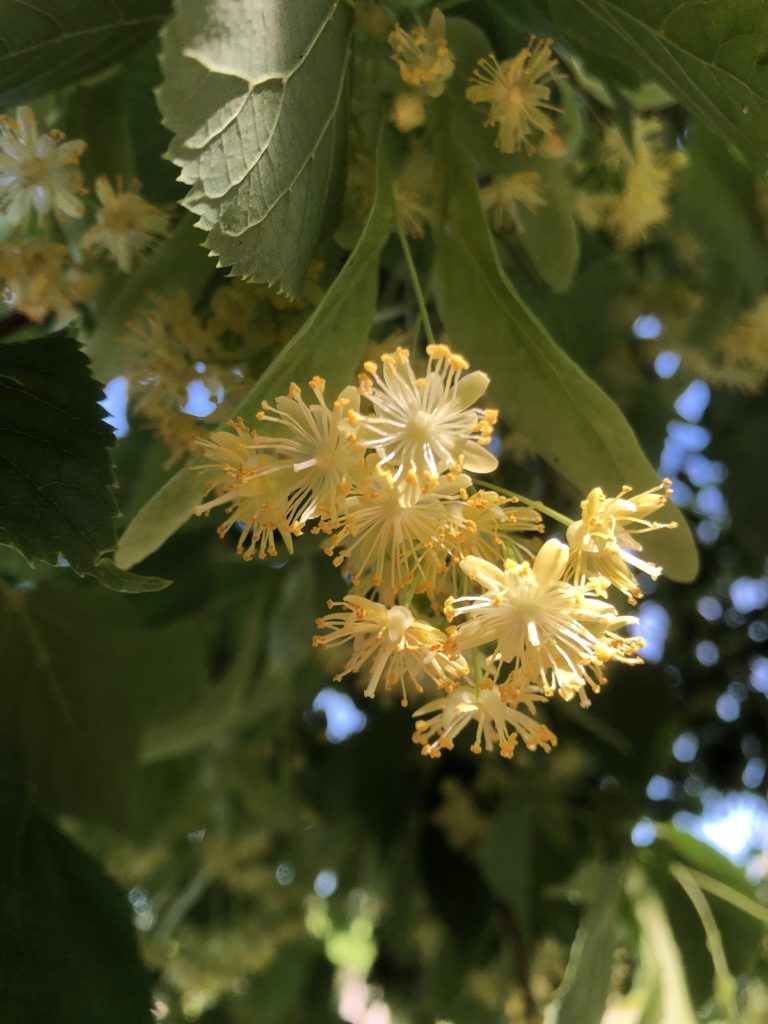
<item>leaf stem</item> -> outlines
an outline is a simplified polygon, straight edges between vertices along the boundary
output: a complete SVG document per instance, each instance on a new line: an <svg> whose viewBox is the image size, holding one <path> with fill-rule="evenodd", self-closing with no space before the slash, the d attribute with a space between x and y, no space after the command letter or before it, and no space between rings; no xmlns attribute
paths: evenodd
<svg viewBox="0 0 768 1024"><path fill-rule="evenodd" d="M396 230L403 252L411 283L418 305L420 320L429 344L436 344L422 288L400 217L396 210L395 215Z"/></svg>
<svg viewBox="0 0 768 1024"><path fill-rule="evenodd" d="M483 480L482 485L506 496L513 498L567 527L575 521L560 513L548 506L544 504L507 489L488 480Z"/></svg>
<svg viewBox="0 0 768 1024"><path fill-rule="evenodd" d="M736 998L736 984L729 968L720 931L708 901L692 874L682 863L672 864L669 870L684 890L700 919L705 933L705 941L711 956L715 973L715 991L729 1024L738 1024L738 1010Z"/></svg>

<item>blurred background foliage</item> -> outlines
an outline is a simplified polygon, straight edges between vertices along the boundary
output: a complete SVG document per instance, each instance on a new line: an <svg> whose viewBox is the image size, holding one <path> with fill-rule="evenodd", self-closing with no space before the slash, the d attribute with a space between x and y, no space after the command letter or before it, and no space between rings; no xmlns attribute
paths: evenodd
<svg viewBox="0 0 768 1024"><path fill-rule="evenodd" d="M174 212L174 231L128 276L102 265L97 292L65 318L106 390L121 532L170 483L169 527L137 541L144 583L137 582L130 556L76 573L55 563L62 549L55 523L42 522L53 554L17 522L7 477L0 502L0 587L2 835L0 839L0 1009L8 1024L82 1024L157 1020L236 1024L330 1021L546 1024L758 1024L768 1019L768 807L765 798L768 733L768 572L765 529L768 353L768 16L758 0L639 4L624 0L454 0L442 4L456 67L443 96L428 99L425 127L387 126L386 146L398 206L436 322L449 299L439 300L440 233L429 225L448 174L446 140L463 148L483 189L501 174L536 172L547 199L494 232L501 266L547 333L618 404L659 474L670 478L700 546L701 570L693 583L647 582L639 627L647 642L644 667L617 668L589 711L558 703L550 717L560 745L550 757L521 750L511 763L459 749L437 762L419 757L398 701L364 701L360 687L329 682L338 667L309 645L316 614L345 584L308 536L292 558L244 564L206 519L187 517L189 474L174 475L188 438L228 415L211 381L190 370L185 400L162 412L141 397L148 353L121 341L158 301L183 289L200 324L223 323L224 365L303 376L322 337L325 359L356 362L413 329L418 314L399 246L368 227L357 252L362 276L338 298L330 289L360 237L376 186L374 146L382 116L405 89L386 38L395 24L427 24L432 6L415 0L339 5L350 67L333 117L348 122L348 149L335 157L343 174L300 264L290 264L291 233L256 238L260 254L283 245L287 296L262 284L232 284L202 247L204 236L176 206L187 193L165 153L174 144L155 103L157 86L172 131L193 106L173 96L174 31L201 32L203 5L185 0L159 42L167 3L123 0L113 16L84 1L57 4L50 20L15 2L7 54L0 54L0 103L32 102L40 124L86 140L83 174L139 179L144 197ZM515 56L533 33L552 37L562 75L553 84L556 152L503 154L464 91L474 63L483 55ZM642 187L618 221L595 221L593 195L622 189L605 154L605 131L616 129L639 161L638 127L652 119L675 161L661 215L628 241L629 222L645 202ZM580 494L544 460L526 428L525 396L518 395L498 434L504 484L573 511ZM60 309L28 317L6 279L1 353L62 325ZM38 352L77 392L85 365L65 370L57 337ZM479 340L506 361L471 294L465 297ZM207 247L229 250L225 227L213 227ZM258 2L241 10L246 28L258 23ZM92 433L103 412L88 395ZM54 445L58 426L36 419ZM379 279L375 314L365 298ZM5 248L15 242L10 226L1 222Z"/></svg>

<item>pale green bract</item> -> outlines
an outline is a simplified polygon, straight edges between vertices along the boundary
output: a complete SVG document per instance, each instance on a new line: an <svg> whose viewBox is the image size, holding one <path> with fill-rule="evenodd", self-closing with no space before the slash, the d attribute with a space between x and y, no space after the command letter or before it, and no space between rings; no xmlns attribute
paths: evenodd
<svg viewBox="0 0 768 1024"><path fill-rule="evenodd" d="M294 298L301 293L313 252L341 191L346 130L346 99L351 15L342 0L307 0L296 6L280 0L217 0L202 5L194 0L176 0L175 13L163 33L162 61L165 80L157 95L165 125L175 134L167 156L180 168L179 180L191 187L183 204L198 217L197 226L208 232L206 244L222 266L245 278L276 284Z"/></svg>

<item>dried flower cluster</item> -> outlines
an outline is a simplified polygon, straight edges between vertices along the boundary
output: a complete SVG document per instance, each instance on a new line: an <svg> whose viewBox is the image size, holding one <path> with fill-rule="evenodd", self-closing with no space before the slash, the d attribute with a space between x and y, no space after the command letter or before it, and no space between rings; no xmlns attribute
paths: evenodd
<svg viewBox="0 0 768 1024"><path fill-rule="evenodd" d="M609 662L638 663L642 640L624 632L638 621L618 611L607 597L613 586L633 603L641 596L635 570L657 577L659 569L641 558L638 534L665 526L651 518L668 498L668 481L632 498L628 487L614 498L595 487L582 504L582 516L567 527L565 543L553 538L541 543L542 516L524 500L475 485L470 474L491 473L498 465L491 448L497 412L478 406L490 380L443 344L430 344L421 375L402 346L363 367L357 386L348 386L330 402L322 378L309 381L309 398L296 383L272 404L264 402L253 426L239 419L199 443L201 458L193 470L202 474L212 495L196 509L200 515L225 506L227 515L218 532L238 531L237 550L246 560L277 555L279 541L290 554L297 538L308 531L325 537L324 549L350 582L349 593L320 618L314 643L321 651L350 650L336 678L357 672L365 681L365 696L397 690L405 707L416 696L414 740L427 756L440 756L466 728L472 734L472 751L495 750L511 757L520 738L527 748L549 751L557 739L536 716L540 706L555 697L589 703L589 693L600 690Z"/></svg>

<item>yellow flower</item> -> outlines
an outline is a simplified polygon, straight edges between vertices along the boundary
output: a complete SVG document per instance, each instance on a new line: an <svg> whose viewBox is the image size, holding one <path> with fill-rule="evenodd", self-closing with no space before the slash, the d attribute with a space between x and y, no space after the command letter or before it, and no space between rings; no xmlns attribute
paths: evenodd
<svg viewBox="0 0 768 1024"><path fill-rule="evenodd" d="M525 231L520 219L519 207L524 207L534 214L538 208L547 205L543 192L540 175L533 171L522 171L511 175L499 177L481 189L480 196L483 209L492 211L493 225L498 232L513 227L520 233Z"/></svg>
<svg viewBox="0 0 768 1024"><path fill-rule="evenodd" d="M217 492L215 497L195 507L195 515L206 515L216 507L228 506L229 516L217 529L221 538L238 522L243 523L237 545L237 553L247 561L256 556L260 559L277 556L276 538L281 538L289 553L293 554L293 538L302 534L302 526L298 523L289 521L286 511L292 482L290 470L280 469L266 455L255 455L251 449L255 434L240 420L229 424L235 433L217 431L197 444L206 460L193 469L210 477L208 488Z"/></svg>
<svg viewBox="0 0 768 1024"><path fill-rule="evenodd" d="M406 161L402 169L393 182L393 194L398 215L408 236L414 238L423 238L431 216L432 191L434 180L434 170L432 158L426 150L420 149L411 155Z"/></svg>
<svg viewBox="0 0 768 1024"><path fill-rule="evenodd" d="M529 684L516 685L503 684L484 688L461 687L420 707L414 714L417 719L413 739L425 756L439 757L443 749L452 749L456 737L467 727L474 724L475 734L470 750L478 755L484 749L491 751L498 745L500 755L510 759L513 755L520 736L528 749L533 750L539 747L548 753L558 741L553 733L534 718L536 704L546 700L544 694Z"/></svg>
<svg viewBox="0 0 768 1024"><path fill-rule="evenodd" d="M575 208L577 214L588 231L602 228L612 235L620 248L631 249L640 244L652 228L666 221L670 217L669 197L677 174L688 163L685 154L664 144L662 122L657 118L642 118L638 116L632 120L632 147L628 145L618 127L612 124L605 131L598 155L607 169L624 176L620 191L590 192L582 189L577 193Z"/></svg>
<svg viewBox="0 0 768 1024"><path fill-rule="evenodd" d="M130 388L134 411L149 423L170 451L169 465L188 452L191 444L203 432L194 417L182 411L188 400L190 385L204 386L218 419L226 416L243 388L245 379L237 363L223 363L216 337L203 325L193 309L187 292L180 291L172 295L151 297L151 305L140 319L129 324L123 341L135 350L135 364L130 374Z"/></svg>
<svg viewBox="0 0 768 1024"><path fill-rule="evenodd" d="M608 498L601 488L594 488L581 504L582 516L567 528L567 539L570 550L568 574L580 582L597 575L605 578L627 596L631 603L635 603L642 594L632 569L640 570L655 579L662 573L659 567L638 557L637 552L642 551L642 545L635 539L636 535L663 528L672 528L677 524L654 521L648 518L664 505L671 493L671 482L666 479L658 486L629 498L632 488L626 486L616 497Z"/></svg>
<svg viewBox="0 0 768 1024"><path fill-rule="evenodd" d="M3 301L35 323L42 323L53 314L57 326L64 326L75 314L75 304L86 301L96 287L93 277L76 267L68 266L69 253L66 246L54 243L23 240L18 242L4 244L0 249L0 281L4 282L0 294Z"/></svg>
<svg viewBox="0 0 768 1024"><path fill-rule="evenodd" d="M368 34L375 38L382 37L386 34L391 24L385 8L371 0L358 0L354 5L355 24Z"/></svg>
<svg viewBox="0 0 768 1024"><path fill-rule="evenodd" d="M410 132L424 125L426 118L426 107L424 97L419 93L411 91L400 93L393 98L390 114L390 119L397 129L404 133Z"/></svg>
<svg viewBox="0 0 768 1024"><path fill-rule="evenodd" d="M596 596L604 592L606 582L599 579L576 585L563 581L569 558L569 548L553 538L544 544L532 563L507 560L502 568L475 555L462 559L461 568L470 579L482 587L483 593L477 596L457 597L446 601L445 613L449 621L457 614L467 617L454 634L457 650L465 651L473 647L494 644L494 650L488 661L490 678L496 679L503 664L513 666L509 681L528 680L537 683L547 695L559 691L567 700L577 692L583 704L589 704L584 686L597 690L604 681L602 666L610 660L633 661L641 642L636 638L619 637L617 630L638 621L633 617L620 616L608 602Z"/></svg>
<svg viewBox="0 0 768 1024"><path fill-rule="evenodd" d="M218 431L198 443L198 448L206 454L207 461L195 467L196 471L214 475L208 486L218 492L218 497L198 507L198 515L221 505L227 504L233 512L220 529L222 537L238 519L246 523L237 550L248 560L258 551L259 558L275 554L275 533L279 534L292 552L292 537L301 535L307 522L320 520L316 530L328 531L337 527L344 512L352 478L359 474L362 458L355 444L339 426L345 411L359 401L356 389L350 385L329 408L324 398L325 382L316 376L308 385L318 401L307 405L297 384L291 385L288 395L277 399L274 406L264 402L256 420L275 424L277 431L272 436L250 428L240 419L229 424L234 433ZM244 544L250 534L250 545Z"/></svg>
<svg viewBox="0 0 768 1024"><path fill-rule="evenodd" d="M151 243L167 234L170 216L142 198L138 193L118 187L117 192L105 176L100 176L95 182L95 191L101 205L97 215L97 223L85 232L82 239L83 248L90 250L103 250L114 261L122 272L127 273L131 270L135 257L144 251Z"/></svg>
<svg viewBox="0 0 768 1024"><path fill-rule="evenodd" d="M144 368L150 367L155 359L165 368L169 360L179 367L198 361L210 359L218 353L217 338L204 327L192 306L189 294L182 289L168 295L150 295L148 307L139 320L130 322L124 341L136 350Z"/></svg>
<svg viewBox="0 0 768 1024"><path fill-rule="evenodd" d="M473 472L490 472L497 467L497 460L487 449L496 420L496 410L482 410L473 406L488 387L489 377L481 371L466 373L470 365L445 345L437 344L426 347L429 358L424 378L415 375L406 349L400 348L381 357L382 370L380 374L376 363L368 362L364 366L366 373L361 376L361 393L371 404L373 411L370 415L354 417L352 422L355 435L360 442L376 450L380 466L398 480L410 473L427 482L434 482L442 472L456 472L463 469Z"/></svg>
<svg viewBox="0 0 768 1024"><path fill-rule="evenodd" d="M504 153L514 153L524 147L530 153L533 149L531 138L538 134L548 135L555 128L548 111L555 112L559 109L550 103L550 83L556 76L557 62L552 53L551 40L533 40L515 56L500 63L493 55L481 60L472 75L465 95L471 102L489 104L486 126L498 125L496 145Z"/></svg>
<svg viewBox="0 0 768 1024"><path fill-rule="evenodd" d="M337 681L368 666L368 681L365 691L365 697L373 698L381 681L386 691L398 686L402 694L401 705L408 706L406 684L410 684L420 695L424 692L423 683L427 679L440 688L452 688L469 670L462 656L450 657L444 650L446 635L436 627L415 618L410 608L397 605L391 607L351 593L340 602L329 602L329 608L341 609L317 620L317 627L331 631L326 635L313 637L314 645L322 648L333 647L352 641L353 651L342 672L335 677Z"/></svg>
<svg viewBox="0 0 768 1024"><path fill-rule="evenodd" d="M445 36L445 16L436 7L432 12L427 28L419 26L409 34L398 24L390 34L389 41L393 51L392 58L397 64L403 81L433 98L440 96L444 91L446 82L454 73L455 63Z"/></svg>
<svg viewBox="0 0 768 1024"><path fill-rule="evenodd" d="M396 480L378 468L374 458L367 459L370 475L362 491L348 497L342 526L327 548L326 553L334 558L334 563L352 572L355 584L365 577L385 595L393 595L416 581L418 591L430 592L434 587L436 575L445 571L447 553L446 542L450 530L460 528L461 521L460 491L471 483L468 477L460 475L452 479L444 479L427 491L422 491L417 482L402 478Z"/></svg>
<svg viewBox="0 0 768 1024"><path fill-rule="evenodd" d="M267 301L260 286L243 280L232 280L217 288L211 299L211 314L206 328L221 341L227 336L224 346L229 350L233 341L236 347L241 339L251 353L276 345L278 338L275 317L266 305Z"/></svg>
<svg viewBox="0 0 768 1024"><path fill-rule="evenodd" d="M337 527L353 480L359 475L363 460L359 448L347 432L341 429L342 419L359 408L359 395L353 386L346 387L329 408L325 400L325 380L315 376L308 384L317 401L307 406L298 385L292 383L287 396L277 398L274 407L265 402L257 416L258 421L273 423L278 429L278 433L271 435L253 432L249 447L255 452L270 456L270 472L287 471L291 476L290 498L287 504L286 512L290 521L303 523L316 518L320 518L320 528L327 530Z"/></svg>
<svg viewBox="0 0 768 1024"><path fill-rule="evenodd" d="M32 108L23 106L16 109L16 120L0 116L0 208L12 226L25 224L33 208L42 217L50 212L76 218L83 216L84 208L79 195L83 192L81 175L76 166L86 145L81 139L63 143L64 135L57 131L40 135Z"/></svg>
<svg viewBox="0 0 768 1024"><path fill-rule="evenodd" d="M730 329L718 339L712 351L684 350L683 356L686 363L695 373L716 385L753 393L760 392L768 379L768 296L763 295L753 307L746 311Z"/></svg>
<svg viewBox="0 0 768 1024"><path fill-rule="evenodd" d="M517 560L533 556L530 547L519 538L521 534L542 533L544 529L541 514L530 508L514 503L513 499L498 494L492 491L480 490L471 495L462 492L461 525L447 535L446 544L451 553L451 562L447 573L440 583L439 592L444 595L464 593L469 582L459 568L461 559L471 554L492 562L511 556Z"/></svg>

